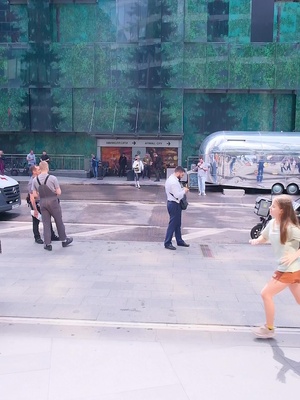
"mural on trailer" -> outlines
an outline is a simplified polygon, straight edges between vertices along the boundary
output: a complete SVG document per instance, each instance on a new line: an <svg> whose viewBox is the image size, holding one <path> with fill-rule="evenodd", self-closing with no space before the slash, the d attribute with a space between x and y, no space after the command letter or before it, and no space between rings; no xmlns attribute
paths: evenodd
<svg viewBox="0 0 300 400"><path fill-rule="evenodd" d="M102 0L94 4L54 3L47 0L30 0L23 4L12 4L5 0L0 0L0 139L6 152L26 152L31 146L39 153L46 147L49 153L84 154L88 156L95 151L95 135L130 135L164 137L183 136L183 162L189 156L197 154L200 143L206 135L218 130L254 130L287 131L300 130L300 101L296 94L300 87L299 65L300 61L300 2L275 2L273 43L250 43L251 9L249 0L157 0Z"/></svg>

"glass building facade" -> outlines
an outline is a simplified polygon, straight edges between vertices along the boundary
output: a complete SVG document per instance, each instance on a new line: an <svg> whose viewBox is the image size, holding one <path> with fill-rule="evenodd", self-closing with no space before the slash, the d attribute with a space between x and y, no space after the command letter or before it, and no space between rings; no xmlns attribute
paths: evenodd
<svg viewBox="0 0 300 400"><path fill-rule="evenodd" d="M220 130L240 130L287 131L300 130L300 102L298 93L300 86L300 7L299 1L248 0L4 0L0 1L0 146L6 153L26 152L33 146L38 152L47 147L48 153L89 154L94 151L100 138L171 140L182 141L182 165L187 157L197 154L200 143L207 134Z"/></svg>

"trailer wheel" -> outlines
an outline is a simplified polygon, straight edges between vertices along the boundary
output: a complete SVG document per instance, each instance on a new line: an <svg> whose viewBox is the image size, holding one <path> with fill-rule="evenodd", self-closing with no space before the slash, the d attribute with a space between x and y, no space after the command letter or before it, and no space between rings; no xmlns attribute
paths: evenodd
<svg viewBox="0 0 300 400"><path fill-rule="evenodd" d="M287 193L290 195L294 195L298 193L299 189L300 188L296 185L298 184L291 183L293 184L289 184L286 189Z"/></svg>
<svg viewBox="0 0 300 400"><path fill-rule="evenodd" d="M272 188L272 193L276 195L279 195L283 193L284 189L284 188L281 184L277 183L273 185Z"/></svg>
<svg viewBox="0 0 300 400"><path fill-rule="evenodd" d="M250 233L251 239L257 239L259 237L263 227L263 225L264 224L260 223L256 225L252 228Z"/></svg>

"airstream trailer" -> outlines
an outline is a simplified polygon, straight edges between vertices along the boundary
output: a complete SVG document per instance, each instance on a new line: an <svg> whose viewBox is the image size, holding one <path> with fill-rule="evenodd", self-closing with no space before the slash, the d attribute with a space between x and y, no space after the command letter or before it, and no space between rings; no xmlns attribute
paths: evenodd
<svg viewBox="0 0 300 400"><path fill-rule="evenodd" d="M285 189L288 194L294 195L298 193L300 186L300 132L266 132L220 131L207 136L202 143L199 150L199 154L201 154L210 167L208 175L207 182L220 185L236 187L250 188L271 189L274 194L281 194Z"/></svg>

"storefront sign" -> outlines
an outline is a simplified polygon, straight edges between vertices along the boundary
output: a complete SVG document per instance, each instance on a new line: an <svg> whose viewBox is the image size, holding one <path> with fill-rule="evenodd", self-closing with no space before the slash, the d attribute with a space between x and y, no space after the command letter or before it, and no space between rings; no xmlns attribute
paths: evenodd
<svg viewBox="0 0 300 400"><path fill-rule="evenodd" d="M97 141L97 145L101 147L109 147L113 146L124 147L175 147L181 147L180 144L181 144L181 140L168 140L146 139L125 139L127 140L119 139L98 139Z"/></svg>

